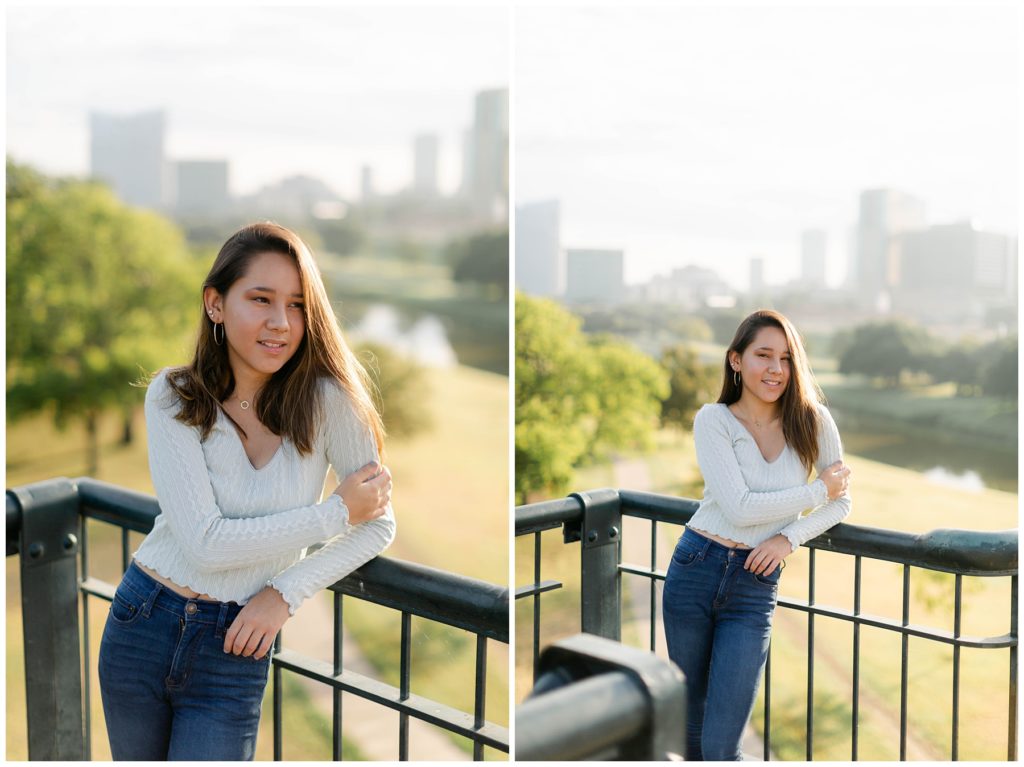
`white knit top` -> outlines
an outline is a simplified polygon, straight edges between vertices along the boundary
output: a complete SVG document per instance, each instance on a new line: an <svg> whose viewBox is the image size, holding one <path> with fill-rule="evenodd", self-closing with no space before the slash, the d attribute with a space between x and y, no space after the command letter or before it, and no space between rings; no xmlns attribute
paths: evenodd
<svg viewBox="0 0 1024 767"><path fill-rule="evenodd" d="M384 516L355 526L348 523L348 510L339 496L332 493L319 503L329 463L341 479L378 457L371 430L359 419L342 389L332 379L322 379L323 417L310 455L302 456L287 437L269 463L257 471L250 462L236 428L222 410L205 442L197 429L174 419L180 407L163 369L153 380L147 391L145 406L150 472L161 510L152 530L135 553L135 560L178 584L222 601L243 604L269 584L282 593L292 615L301 602L381 553L393 541L396 525L390 504ZM321 548L304 558L305 547L325 541Z"/></svg>
<svg viewBox="0 0 1024 767"><path fill-rule="evenodd" d="M698 461L705 483L704 495L698 510L687 525L753 547L779 533L786 535L794 549L838 523L850 513L852 504L848 494L828 502L826 484L818 478L808 484L808 472L795 451L787 444L780 455L770 463L763 457L753 437L724 403L704 405L695 417L693 430ZM827 408L819 403L819 453L815 468L816 473L842 458L842 447L837 428Z"/></svg>

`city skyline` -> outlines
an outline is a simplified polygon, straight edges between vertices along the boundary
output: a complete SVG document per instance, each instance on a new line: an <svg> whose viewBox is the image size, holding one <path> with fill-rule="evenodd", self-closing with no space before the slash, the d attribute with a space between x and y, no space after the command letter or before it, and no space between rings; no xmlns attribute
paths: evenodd
<svg viewBox="0 0 1024 767"><path fill-rule="evenodd" d="M893 188L927 201L929 225L974 219L982 229L1017 235L1018 24L1012 7L880 7L729 8L692 6L648 8L641 13L615 7L516 10L516 205L556 199L561 207L563 248L612 248L625 250L626 282L633 285L687 264L714 268L734 287L746 288L750 258L764 258L766 283L783 284L799 275L802 231L813 229L827 233L827 282L834 287L845 283L855 249L850 240L857 223L859 193L866 189ZM573 47L561 44L571 31Z"/></svg>
<svg viewBox="0 0 1024 767"><path fill-rule="evenodd" d="M231 165L231 194L246 195L288 176L307 175L322 179L343 197L358 200L361 168L371 166L377 190L387 195L412 186L414 137L428 132L438 137L438 184L443 194L455 194L461 181L464 135L473 126L475 93L508 85L508 13L501 8L248 8L244 15L229 7L202 8L202 25L194 18L200 8L7 8L7 155L50 174L85 176L89 161L89 112L106 112L122 115L161 109L168 114L166 155L191 160L226 159Z"/></svg>

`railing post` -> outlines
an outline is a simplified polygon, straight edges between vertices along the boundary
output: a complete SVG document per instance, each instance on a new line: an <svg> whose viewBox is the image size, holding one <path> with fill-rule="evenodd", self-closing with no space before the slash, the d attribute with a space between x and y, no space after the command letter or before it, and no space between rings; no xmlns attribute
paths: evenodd
<svg viewBox="0 0 1024 767"><path fill-rule="evenodd" d="M566 524L564 532L565 541L580 540L581 546L581 631L618 641L621 637L621 578L618 568L622 524L620 498L615 490L605 489L582 493L576 493L571 496L579 500L583 507L581 528Z"/></svg>
<svg viewBox="0 0 1024 767"><path fill-rule="evenodd" d="M79 589L77 571L79 508L77 488L70 480L60 478L7 491L20 508L21 520L19 542L28 729L29 760L85 760L79 626Z"/></svg>

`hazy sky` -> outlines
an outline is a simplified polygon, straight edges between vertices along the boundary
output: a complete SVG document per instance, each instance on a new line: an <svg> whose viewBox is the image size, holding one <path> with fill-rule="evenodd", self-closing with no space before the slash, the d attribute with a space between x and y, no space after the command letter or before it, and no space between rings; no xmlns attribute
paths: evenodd
<svg viewBox="0 0 1024 767"><path fill-rule="evenodd" d="M460 178L462 132L471 125L474 92L509 85L509 11L500 7L478 8L317 7L307 8L239 7L122 8L8 8L7 12L7 153L51 173L85 174L88 170L88 110L122 113L161 108L168 112L167 153L173 159L230 159L232 192L245 194L286 175L303 173L320 177L343 195L357 195L360 166L373 166L378 189L392 192L409 184L412 172L412 141L417 132L434 132L441 138L441 187L453 190Z"/></svg>
<svg viewBox="0 0 1024 767"><path fill-rule="evenodd" d="M561 199L563 246L625 248L627 282L637 282L689 262L714 267L729 281L745 288L750 256L765 256L768 283L780 283L798 275L801 230L822 227L829 236L829 279L834 283L845 277L849 230L856 218L859 191L874 187L896 187L925 200L933 224L974 217L987 229L1017 233L1019 24L1013 7L875 7L736 8L708 7L518 9L515 14L515 202Z"/></svg>

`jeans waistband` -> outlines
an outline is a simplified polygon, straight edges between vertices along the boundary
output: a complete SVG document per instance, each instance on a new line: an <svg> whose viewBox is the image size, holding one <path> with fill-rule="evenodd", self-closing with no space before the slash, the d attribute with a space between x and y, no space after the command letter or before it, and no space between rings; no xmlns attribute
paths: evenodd
<svg viewBox="0 0 1024 767"><path fill-rule="evenodd" d="M217 625L219 630L229 626L243 606L233 602L222 602L210 600L188 598L173 591L143 571L133 560L122 578L121 586L128 589L145 602L142 608L142 613L148 616L152 608L158 608L170 612L183 618L187 621Z"/></svg>
<svg viewBox="0 0 1024 767"><path fill-rule="evenodd" d="M747 556L752 549L744 547L730 547L713 540L689 527L686 527L683 534L684 538L689 538L691 542L704 547L705 556L712 555L724 558L733 558L741 556Z"/></svg>

